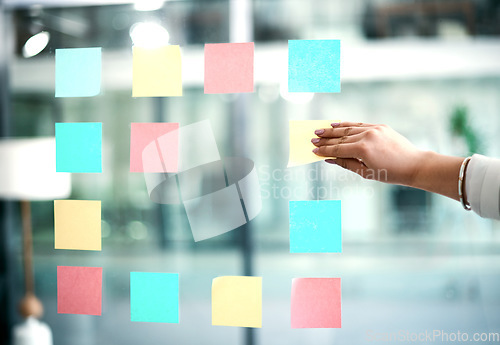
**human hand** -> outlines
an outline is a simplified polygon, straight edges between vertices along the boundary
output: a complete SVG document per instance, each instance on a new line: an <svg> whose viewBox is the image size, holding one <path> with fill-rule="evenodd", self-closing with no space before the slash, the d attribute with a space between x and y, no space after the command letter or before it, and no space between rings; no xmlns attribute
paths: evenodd
<svg viewBox="0 0 500 345"><path fill-rule="evenodd" d="M390 183L412 186L420 165L424 157L424 152L418 149L404 137L386 125L377 125L349 122L333 123L331 128L319 129L314 132L318 137L311 140L316 147L313 151L317 156L332 157L337 159L326 159L327 163L336 164L365 178Z"/></svg>

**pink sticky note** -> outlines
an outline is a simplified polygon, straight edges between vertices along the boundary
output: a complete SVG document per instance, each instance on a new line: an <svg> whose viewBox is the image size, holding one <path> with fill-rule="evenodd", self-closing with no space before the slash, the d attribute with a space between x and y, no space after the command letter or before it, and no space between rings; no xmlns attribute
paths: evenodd
<svg viewBox="0 0 500 345"><path fill-rule="evenodd" d="M131 130L130 161L130 172L177 172L178 168L178 149L179 143L178 135L179 123L131 123Z"/></svg>
<svg viewBox="0 0 500 345"><path fill-rule="evenodd" d="M57 287L58 313L71 314L101 315L102 295L102 268L98 267L83 267L57 266Z"/></svg>
<svg viewBox="0 0 500 345"><path fill-rule="evenodd" d="M224 93L231 93L254 92L254 42L249 43L235 43L205 44L205 71L204 92L207 94Z"/></svg>
<svg viewBox="0 0 500 345"><path fill-rule="evenodd" d="M341 328L341 278L294 278L292 284L291 307L291 328Z"/></svg>

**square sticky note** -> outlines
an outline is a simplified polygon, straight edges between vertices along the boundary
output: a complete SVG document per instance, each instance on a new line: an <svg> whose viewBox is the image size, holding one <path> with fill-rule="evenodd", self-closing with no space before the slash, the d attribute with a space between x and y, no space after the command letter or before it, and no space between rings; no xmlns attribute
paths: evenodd
<svg viewBox="0 0 500 345"><path fill-rule="evenodd" d="M342 251L341 234L341 200L314 200L312 201L289 201L290 253L333 253Z"/></svg>
<svg viewBox="0 0 500 345"><path fill-rule="evenodd" d="M130 272L131 321L141 322L179 323L179 275L171 273Z"/></svg>
<svg viewBox="0 0 500 345"><path fill-rule="evenodd" d="M130 172L178 172L178 167L179 135L179 123L131 123L131 130L130 159Z"/></svg>
<svg viewBox="0 0 500 345"><path fill-rule="evenodd" d="M102 299L102 267L83 267L57 266L57 305L58 313L71 314L101 315Z"/></svg>
<svg viewBox="0 0 500 345"><path fill-rule="evenodd" d="M259 328L262 327L262 277L233 276L216 277L212 284L212 325Z"/></svg>
<svg viewBox="0 0 500 345"><path fill-rule="evenodd" d="M90 250L101 251L101 201L77 200L54 200L55 234L55 249Z"/></svg>
<svg viewBox="0 0 500 345"><path fill-rule="evenodd" d="M291 304L291 328L341 328L341 278L295 278L292 283Z"/></svg>
<svg viewBox="0 0 500 345"><path fill-rule="evenodd" d="M288 92L316 92L320 93L333 92L340 92L341 87L340 80L340 40L288 40L288 57L289 61L288 68Z"/></svg>
<svg viewBox="0 0 500 345"><path fill-rule="evenodd" d="M85 48L55 49L55 97L89 97L94 96L100 93L101 77L101 48Z"/></svg>
<svg viewBox="0 0 500 345"><path fill-rule="evenodd" d="M249 43L231 43L209 44L205 45L205 61L204 92L207 94L224 93L233 93L254 92L254 42Z"/></svg>
<svg viewBox="0 0 500 345"><path fill-rule="evenodd" d="M315 147L310 140L317 137L314 132L318 129L322 129L331 128L331 123L340 122L339 120L291 120L289 123L289 156L288 167L292 167L325 160L328 157L322 157L315 154L312 151Z"/></svg>
<svg viewBox="0 0 500 345"><path fill-rule="evenodd" d="M177 45L169 45L156 48L133 47L133 80L132 97L157 97L182 96L182 71L180 47Z"/></svg>
<svg viewBox="0 0 500 345"><path fill-rule="evenodd" d="M55 123L56 150L56 172L87 173L102 173L102 123Z"/></svg>

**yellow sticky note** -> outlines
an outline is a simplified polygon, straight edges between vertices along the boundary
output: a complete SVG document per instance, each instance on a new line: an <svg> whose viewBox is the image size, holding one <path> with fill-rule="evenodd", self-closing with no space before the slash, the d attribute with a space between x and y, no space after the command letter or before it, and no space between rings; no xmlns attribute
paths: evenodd
<svg viewBox="0 0 500 345"><path fill-rule="evenodd" d="M311 139L317 137L314 132L318 129L322 129L331 128L331 123L340 122L339 120L301 120L293 121L289 121L289 158L288 167L292 167L306 164L324 160L327 157L321 157L316 155L311 151L316 147L312 144Z"/></svg>
<svg viewBox="0 0 500 345"><path fill-rule="evenodd" d="M157 97L182 96L182 83L181 56L180 47L177 45L162 46L164 47L155 48L133 47L133 80L132 97Z"/></svg>
<svg viewBox="0 0 500 345"><path fill-rule="evenodd" d="M90 250L101 251L101 201L75 200L54 200L55 231L55 249Z"/></svg>
<svg viewBox="0 0 500 345"><path fill-rule="evenodd" d="M262 277L233 276L216 277L212 284L212 325L260 328L262 327Z"/></svg>

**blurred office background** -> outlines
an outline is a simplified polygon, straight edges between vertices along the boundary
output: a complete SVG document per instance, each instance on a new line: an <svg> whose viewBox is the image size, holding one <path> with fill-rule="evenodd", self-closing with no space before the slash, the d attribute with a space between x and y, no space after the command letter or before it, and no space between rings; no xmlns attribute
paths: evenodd
<svg viewBox="0 0 500 345"><path fill-rule="evenodd" d="M476 152L500 158L500 0L407 1L403 0L263 0L247 1L211 0L147 1L93 0L0 0L1 136L6 137L54 136L54 122L94 121L103 123L103 174L73 174L72 199L102 200L102 252L54 250L53 202L33 202L35 291L45 306L44 321L51 326L55 345L118 344L369 344L368 332L500 332L500 224L463 210L458 203L430 193L365 180L322 162L288 170L288 120L333 119L389 124L421 148L461 156ZM194 243L183 207L175 205L159 205L150 201L142 174L129 172L130 122L179 122L181 126L206 119L210 120L222 157L244 156L254 160L260 178L263 207L261 214L245 226L215 238ZM168 33L170 43L182 45L184 96L176 98L131 98L132 29L140 23L156 23L166 30L147 32L147 37ZM288 39L340 39L342 43L341 94L290 94L286 92ZM342 199L343 252L339 254L289 254L288 200ZM203 44L242 41L255 41L255 92L250 94L205 95L203 91ZM254 275L263 277L263 328L252 330L211 325L211 279L224 275ZM0 244L0 343L7 344L12 326L22 321L16 309L23 292L21 236L18 202L1 202ZM291 279L295 277L342 277L342 329L290 329ZM129 271L176 272L180 274L180 324L151 324L130 322ZM54 98L54 53L56 48L103 47L102 94L89 98ZM57 314L56 291L56 267L60 265L103 266L103 313L101 317ZM24 48L27 39L40 32L48 32L48 45L35 56Z"/></svg>

